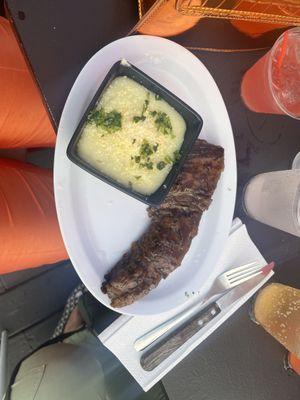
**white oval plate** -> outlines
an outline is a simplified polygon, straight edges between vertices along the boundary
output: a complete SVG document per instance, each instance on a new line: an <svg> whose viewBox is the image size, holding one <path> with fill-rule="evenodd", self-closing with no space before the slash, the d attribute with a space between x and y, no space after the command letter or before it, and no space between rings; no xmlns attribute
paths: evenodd
<svg viewBox="0 0 300 400"><path fill-rule="evenodd" d="M109 298L99 290L105 273L110 270L130 246L132 242L140 237L147 227L149 223L145 205L92 176L68 160L66 153L67 146L86 108L92 99L98 87L110 68L116 61L125 58L178 96L202 116L204 124L200 137L225 148L225 168L214 195L212 204L201 220L199 231L183 261L182 265L148 295L131 305L116 311L132 315L150 315L167 311L180 305L186 300L186 293L197 292L204 296L214 279L219 273L215 266L216 262L224 247L231 227L236 193L236 162L234 142L230 121L222 97L214 80L204 65L190 52L174 42L161 38L149 36L133 36L120 39L104 47L91 58L80 73L70 92L63 111L59 127L55 155L54 174L55 196L59 221L65 244L71 260L81 279L88 289L100 302L110 307Z"/></svg>

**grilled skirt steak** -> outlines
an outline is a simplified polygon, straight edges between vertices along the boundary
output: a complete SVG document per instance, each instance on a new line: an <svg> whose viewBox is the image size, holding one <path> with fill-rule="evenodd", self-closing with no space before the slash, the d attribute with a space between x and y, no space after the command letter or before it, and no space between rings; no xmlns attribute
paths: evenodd
<svg viewBox="0 0 300 400"><path fill-rule="evenodd" d="M173 186L163 203L158 207L148 207L148 213L152 221L150 226L140 239L132 244L131 248L105 277L101 290L109 296L112 306L118 308L128 305L148 294L154 288L174 270L180 266L183 259L189 248L193 238L197 235L199 223L203 212L210 206L212 196L224 167L224 151L222 147L210 144L203 140L197 140Z"/></svg>

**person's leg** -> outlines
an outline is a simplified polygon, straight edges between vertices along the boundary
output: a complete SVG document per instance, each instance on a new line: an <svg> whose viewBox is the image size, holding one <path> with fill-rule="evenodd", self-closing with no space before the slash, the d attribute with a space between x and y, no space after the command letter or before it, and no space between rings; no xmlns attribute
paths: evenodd
<svg viewBox="0 0 300 400"><path fill-rule="evenodd" d="M11 395L5 397L12 400L108 400L105 383L104 374L102 366L92 352L79 344L66 343L62 342L46 346L37 351L22 362L18 372L11 386Z"/></svg>
<svg viewBox="0 0 300 400"><path fill-rule="evenodd" d="M5 396L5 400L106 400L169 400L162 385L158 384L145 394L128 372L116 358L102 345L98 339L87 330L83 330L74 334L60 343L52 344L44 347L34 353L22 362L15 379L11 386L11 396Z"/></svg>
<svg viewBox="0 0 300 400"><path fill-rule="evenodd" d="M56 137L43 103L38 89L30 73L22 53L8 21L4 18L0 16L0 148L41 147L47 147L54 146Z"/></svg>
<svg viewBox="0 0 300 400"><path fill-rule="evenodd" d="M55 209L52 171L11 159L0 159L0 241L1 245L0 258L0 270L1 274L23 269L37 267L44 264L57 262L68 258L60 232Z"/></svg>
<svg viewBox="0 0 300 400"><path fill-rule="evenodd" d="M107 400L168 400L168 397L162 383L158 383L147 392L144 391L117 358L102 344L98 338L87 329L85 329L70 336L64 340L64 344L71 344L76 345L83 349L84 348L97 359L104 373L104 381ZM92 397L91 400L97 399L97 397Z"/></svg>

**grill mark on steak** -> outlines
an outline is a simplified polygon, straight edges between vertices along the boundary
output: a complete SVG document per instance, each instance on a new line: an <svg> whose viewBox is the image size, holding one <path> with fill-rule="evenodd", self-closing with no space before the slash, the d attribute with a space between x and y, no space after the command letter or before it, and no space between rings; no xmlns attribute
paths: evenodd
<svg viewBox="0 0 300 400"><path fill-rule="evenodd" d="M199 223L203 212L210 206L212 196L224 167L224 151L222 147L210 144L203 140L197 140L173 186L163 203L158 207L148 207L148 213L152 222L150 226L140 239L132 244L131 248L119 261L105 277L101 290L109 296L112 306L118 308L131 304L146 295L173 271L180 266L183 259L189 248L193 238L197 235Z"/></svg>

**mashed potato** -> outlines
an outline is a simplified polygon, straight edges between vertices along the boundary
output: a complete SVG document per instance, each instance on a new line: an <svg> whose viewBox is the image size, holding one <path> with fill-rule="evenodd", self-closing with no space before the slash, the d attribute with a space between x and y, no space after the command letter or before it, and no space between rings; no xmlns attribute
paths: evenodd
<svg viewBox="0 0 300 400"><path fill-rule="evenodd" d="M148 196L153 193L161 186L174 164L180 156L180 149L183 142L186 129L185 121L179 113L164 100L135 81L125 76L114 79L104 92L96 107L90 114L79 141L77 150L80 157L104 174L126 187L130 187L135 191Z"/></svg>

